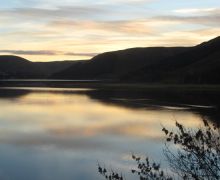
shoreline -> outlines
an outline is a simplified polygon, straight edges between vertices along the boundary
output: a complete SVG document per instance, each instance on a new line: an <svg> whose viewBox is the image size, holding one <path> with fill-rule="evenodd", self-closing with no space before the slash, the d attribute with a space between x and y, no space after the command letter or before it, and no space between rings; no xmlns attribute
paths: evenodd
<svg viewBox="0 0 220 180"><path fill-rule="evenodd" d="M185 91L189 90L192 91L210 91L220 91L220 84L176 84L154 83L133 83L121 82L93 80L58 80L54 79L54 80L29 79L21 80L23 79L16 80L18 79L14 80L10 79L12 80L0 80L0 88L3 87L49 87L60 88L58 87L67 88L89 88L106 89L114 90L112 89L119 90L167 90L171 91L173 90L178 91L176 90Z"/></svg>

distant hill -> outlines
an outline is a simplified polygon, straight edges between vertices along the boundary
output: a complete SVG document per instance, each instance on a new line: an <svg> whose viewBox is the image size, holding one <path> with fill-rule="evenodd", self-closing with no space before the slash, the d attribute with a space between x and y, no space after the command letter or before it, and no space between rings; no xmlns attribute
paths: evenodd
<svg viewBox="0 0 220 180"><path fill-rule="evenodd" d="M220 83L220 37L216 38L193 47L161 47L139 48L135 48L111 52L104 53L96 56L89 61L77 63L70 67L60 72L53 75L53 77L63 79L107 79L118 80L124 82L140 82L153 83L157 82L170 83Z"/></svg>
<svg viewBox="0 0 220 180"><path fill-rule="evenodd" d="M54 78L69 79L113 79L117 80L131 72L137 71L145 66L152 65L156 64L160 62L164 59L169 57L170 58L174 56L179 53L185 52L188 48L175 47L171 48L159 47L155 47L151 48L135 48L117 51L111 52L107 52L96 56L89 61L81 62L77 63L65 70L60 72L53 75Z"/></svg>
<svg viewBox="0 0 220 180"><path fill-rule="evenodd" d="M16 56L11 56L7 55L5 56L0 56L0 78L36 78L43 75L43 71L42 73L32 62L20 57Z"/></svg>
<svg viewBox="0 0 220 180"><path fill-rule="evenodd" d="M110 80L124 82L164 83L177 83L220 84L220 37L216 38L193 47L160 47L138 48L134 48L123 50L103 53L98 55L87 61L65 61L43 62L32 62L17 56L0 56L0 78L27 78L25 79L38 78L65 79L102 80Z"/></svg>
<svg viewBox="0 0 220 180"><path fill-rule="evenodd" d="M153 65L147 65L140 69L131 73L129 73L122 78L123 80L128 81L156 82L160 82L183 83L200 83L198 84L205 83L220 83L220 37L219 37L201 44L190 48L189 47L187 51L177 54L171 58L167 58L160 62Z"/></svg>
<svg viewBox="0 0 220 180"><path fill-rule="evenodd" d="M49 78L52 74L62 71L75 64L81 61L77 61L75 60L73 61L67 60L65 61L60 61L44 62L34 62L34 63L41 71L42 72L44 73L44 77Z"/></svg>
<svg viewBox="0 0 220 180"><path fill-rule="evenodd" d="M32 62L26 59L17 56L7 55L4 55L0 56L0 78L3 79L30 79L43 78L47 78L53 74L54 73L61 71L77 62L78 61L65 61L45 62Z"/></svg>

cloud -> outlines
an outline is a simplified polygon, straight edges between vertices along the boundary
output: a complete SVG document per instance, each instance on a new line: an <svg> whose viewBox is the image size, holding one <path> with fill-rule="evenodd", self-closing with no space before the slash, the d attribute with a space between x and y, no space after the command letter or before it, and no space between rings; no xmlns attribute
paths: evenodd
<svg viewBox="0 0 220 180"><path fill-rule="evenodd" d="M217 27L215 26L220 26L220 8L216 8L197 8L179 9L172 11L180 15L172 15L160 16L155 19L159 19L173 21L177 21L181 23L200 24L198 25L212 26Z"/></svg>
<svg viewBox="0 0 220 180"><path fill-rule="evenodd" d="M69 20L57 21L53 21L48 24L48 27L54 26L52 27L57 28L65 28L63 29L70 28L77 29L83 31L87 31L87 32L91 31L95 31L99 32L102 31L109 32L113 32L123 34L137 35L144 34L150 34L154 31L149 27L150 22L148 20L140 19L136 19L132 20L128 20L108 21L79 21Z"/></svg>
<svg viewBox="0 0 220 180"><path fill-rule="evenodd" d="M176 22L180 24L182 23L189 24L200 25L209 26L213 27L220 26L220 20L219 22L220 16L220 14L210 14L212 15L195 16L174 16L170 15L166 16L161 16L155 17L152 19L158 20Z"/></svg>
<svg viewBox="0 0 220 180"><path fill-rule="evenodd" d="M0 9L0 18L8 20L9 19L13 20L17 20L18 18L22 18L22 21L26 21L35 22L40 20L44 22L48 20L58 20L62 19L75 20L115 20L128 19L146 16L146 10L148 10L148 14L151 10L147 8L147 4L156 0L131 0L127 1L123 0L106 0L105 2L101 1L95 2L80 2L58 3L50 2L50 5L45 5L49 2L39 3L44 5L41 6L36 5L28 6L15 7Z"/></svg>
<svg viewBox="0 0 220 180"><path fill-rule="evenodd" d="M7 53L21 55L55 55L58 53L54 51L48 51L42 50L38 51L30 50L0 50L0 53Z"/></svg>
<svg viewBox="0 0 220 180"><path fill-rule="evenodd" d="M0 53L7 53L17 55L58 55L75 56L85 56L92 57L98 54L96 53L81 53L65 52L60 51L44 50L0 50Z"/></svg>
<svg viewBox="0 0 220 180"><path fill-rule="evenodd" d="M36 61L43 60L43 61L55 59L86 59L102 52L135 47L159 46L194 45L205 40L207 40L217 34L217 32L199 37L199 29L219 29L220 25L220 10L218 6L214 7L213 6L203 8L199 8L192 4L191 8L178 9L179 5L174 3L171 9L166 6L162 7L163 3L158 0L99 0L95 1L79 0L74 1L70 0L58 1L60 0L18 0L23 5L0 8L0 22L1 28L0 32L2 47L0 45L1 53L8 53L20 55L24 55L27 59L36 59Z"/></svg>
<svg viewBox="0 0 220 180"><path fill-rule="evenodd" d="M118 3L129 4L133 5L138 4L150 3L158 0L111 0L111 2Z"/></svg>
<svg viewBox="0 0 220 180"><path fill-rule="evenodd" d="M186 9L181 9L173 10L173 12L183 14L185 14L192 13L190 14L194 13L192 14L210 13L217 12L218 10L218 8L190 8Z"/></svg>
<svg viewBox="0 0 220 180"><path fill-rule="evenodd" d="M10 17L16 18L17 16L21 16L22 18L31 19L33 22L33 20L45 18L45 19L58 18L84 18L82 17L90 18L99 14L104 14L108 13L108 10L102 6L101 7L97 6L57 6L59 7L49 8L32 8L34 7L28 8L20 8L6 9L0 10L0 14L1 16L5 16L7 18L12 18Z"/></svg>
<svg viewBox="0 0 220 180"><path fill-rule="evenodd" d="M69 52L71 53L65 53L62 55L73 56L85 56L92 57L98 55L97 53L73 53Z"/></svg>

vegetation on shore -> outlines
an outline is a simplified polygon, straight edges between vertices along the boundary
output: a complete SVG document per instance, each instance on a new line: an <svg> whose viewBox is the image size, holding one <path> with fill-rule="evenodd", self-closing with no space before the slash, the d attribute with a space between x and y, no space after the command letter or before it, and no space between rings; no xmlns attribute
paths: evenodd
<svg viewBox="0 0 220 180"><path fill-rule="evenodd" d="M178 178L185 180L189 179L200 180L210 179L211 180L218 180L220 177L220 126L218 125L209 123L207 120L203 120L204 126L197 129L198 130L188 129L183 126L183 125L176 122L177 131L169 131L164 126L162 130L165 134L166 140L164 151L164 155L169 164L169 170L173 173L168 173L163 169L159 163L151 162L147 156L144 160L142 158L134 155L132 157L137 163L137 167L131 170L132 173L137 175L138 179L143 180L170 180ZM105 179L110 180L122 180L126 178L119 173L109 171L105 168L98 165L98 171ZM175 147L176 151L171 150L170 145Z"/></svg>

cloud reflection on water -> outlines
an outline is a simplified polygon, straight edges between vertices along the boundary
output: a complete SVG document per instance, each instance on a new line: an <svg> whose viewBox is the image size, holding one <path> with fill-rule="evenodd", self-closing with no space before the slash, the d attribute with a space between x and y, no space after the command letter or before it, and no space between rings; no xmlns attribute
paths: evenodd
<svg viewBox="0 0 220 180"><path fill-rule="evenodd" d="M2 95L7 94L7 97L0 97L0 105L1 109L0 118L0 170L5 178L8 176L12 179L22 179L27 178L35 180L39 179L44 180L52 179L54 180L63 179L67 180L72 179L99 179L96 169L97 160L103 160L115 168L130 169L130 160L127 158L131 152L143 153L146 152L152 157L162 158L161 151L163 144L163 134L160 127L164 125L168 128L173 128L176 120L189 127L197 126L201 123L199 114L192 112L187 109L170 108L144 107L132 108L131 101L128 107L121 104L107 103L97 98L92 98L84 91L70 91L63 89L57 90L43 88L42 90L23 89L19 96L19 90L13 89L10 90L4 89ZM19 164L24 164L22 169L18 170ZM23 90L27 91L26 94Z"/></svg>
<svg viewBox="0 0 220 180"><path fill-rule="evenodd" d="M122 136L124 137L154 139L161 140L163 136L160 126L165 125L169 128L174 126L175 119L182 123L183 121L186 126L199 126L201 117L199 115L186 111L167 109L162 110L142 109L134 109L105 104L101 103L98 101L90 99L88 96L80 94L60 94L52 92L33 92L31 93L16 99L5 101L0 101L2 111L0 118L1 129L3 134L2 138L6 143L8 137L12 143L11 139L15 138L16 145L19 141L19 137L26 144L36 144L36 145L48 143L57 144L68 147L75 139L82 138L92 139L102 136ZM65 140L71 137L71 142L67 141L65 144Z"/></svg>

